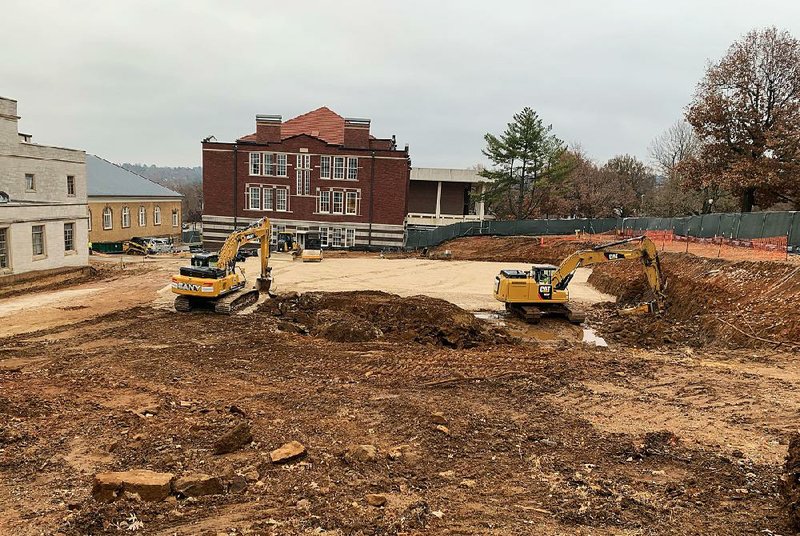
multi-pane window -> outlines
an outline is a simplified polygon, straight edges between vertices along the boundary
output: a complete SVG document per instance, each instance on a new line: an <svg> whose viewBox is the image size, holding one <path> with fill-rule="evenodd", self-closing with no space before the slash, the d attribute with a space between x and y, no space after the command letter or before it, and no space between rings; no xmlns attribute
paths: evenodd
<svg viewBox="0 0 800 536"><path fill-rule="evenodd" d="M325 179L331 179L331 156L320 156L320 178Z"/></svg>
<svg viewBox="0 0 800 536"><path fill-rule="evenodd" d="M320 227L320 238L321 246L324 247L328 247L329 243L328 238L328 233L329 229L326 227Z"/></svg>
<svg viewBox="0 0 800 536"><path fill-rule="evenodd" d="M43 225L32 225L32 252L33 256L40 256L44 255L45 251L45 233Z"/></svg>
<svg viewBox="0 0 800 536"><path fill-rule="evenodd" d="M345 157L334 157L334 162L333 179L344 179L345 175L344 170Z"/></svg>
<svg viewBox="0 0 800 536"><path fill-rule="evenodd" d="M130 227L130 211L129 207L126 206L122 208L121 213L121 223L123 228L127 228Z"/></svg>
<svg viewBox="0 0 800 536"><path fill-rule="evenodd" d="M310 191L311 158L311 156L307 154L298 154L296 158L296 189L297 195L309 195Z"/></svg>
<svg viewBox="0 0 800 536"><path fill-rule="evenodd" d="M263 210L268 211L273 211L273 188L265 188L262 190L263 194Z"/></svg>
<svg viewBox="0 0 800 536"><path fill-rule="evenodd" d="M288 209L287 199L288 197L286 188L276 188L276 211L287 211Z"/></svg>
<svg viewBox="0 0 800 536"><path fill-rule="evenodd" d="M155 206L154 209L153 219L154 225L161 225L161 210L159 206Z"/></svg>
<svg viewBox="0 0 800 536"><path fill-rule="evenodd" d="M74 237L75 225L74 223L64 223L64 248L65 252L75 251Z"/></svg>
<svg viewBox="0 0 800 536"><path fill-rule="evenodd" d="M140 227L142 227L146 226L146 210L144 206L140 206L138 210L138 223Z"/></svg>
<svg viewBox="0 0 800 536"><path fill-rule="evenodd" d="M261 206L260 204L261 190L258 186L252 186L247 188L247 198L248 196L247 208L250 210L260 210Z"/></svg>
<svg viewBox="0 0 800 536"><path fill-rule="evenodd" d="M330 213L330 190L322 190L319 194L319 213Z"/></svg>
<svg viewBox="0 0 800 536"><path fill-rule="evenodd" d="M274 176L287 177L287 155L278 153L263 153L251 152L249 158L249 167L251 176Z"/></svg>
<svg viewBox="0 0 800 536"><path fill-rule="evenodd" d="M35 191L35 176L32 174L25 174L26 188L27 191Z"/></svg>
<svg viewBox="0 0 800 536"><path fill-rule="evenodd" d="M358 212L358 192L354 191L347 191L346 194L346 214L351 215L356 215Z"/></svg>
<svg viewBox="0 0 800 536"><path fill-rule="evenodd" d="M69 174L66 178L67 194L69 196L74 196L76 195L75 190L75 177L70 175Z"/></svg>
<svg viewBox="0 0 800 536"><path fill-rule="evenodd" d="M261 175L261 153L255 152L250 152L250 176L256 176Z"/></svg>
<svg viewBox="0 0 800 536"><path fill-rule="evenodd" d="M112 209L109 207L105 207L102 214L103 222L103 229L109 230L113 228Z"/></svg>
<svg viewBox="0 0 800 536"><path fill-rule="evenodd" d="M358 158L352 157L347 158L347 180L357 180L358 176Z"/></svg>
<svg viewBox="0 0 800 536"><path fill-rule="evenodd" d="M333 201L332 202L333 207L332 208L332 213L341 214L343 213L343 204L344 192L340 191L333 191L332 194Z"/></svg>
<svg viewBox="0 0 800 536"><path fill-rule="evenodd" d="M0 269L5 269L9 267L8 248L8 228L0 228Z"/></svg>
<svg viewBox="0 0 800 536"><path fill-rule="evenodd" d="M285 177L287 176L287 154L277 154L277 163L276 176Z"/></svg>
<svg viewBox="0 0 800 536"><path fill-rule="evenodd" d="M349 228L346 229L345 246L348 247L353 247L355 244L355 229Z"/></svg>
<svg viewBox="0 0 800 536"><path fill-rule="evenodd" d="M341 247L345 244L343 242L344 240L344 228L333 228L331 235L331 245L334 247Z"/></svg>
<svg viewBox="0 0 800 536"><path fill-rule="evenodd" d="M173 209L172 212L172 226L174 227L178 227L179 225L179 213L177 209Z"/></svg>

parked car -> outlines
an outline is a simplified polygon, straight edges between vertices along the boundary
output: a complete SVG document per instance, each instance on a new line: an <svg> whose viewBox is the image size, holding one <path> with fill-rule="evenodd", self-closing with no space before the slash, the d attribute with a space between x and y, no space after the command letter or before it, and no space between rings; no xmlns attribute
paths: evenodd
<svg viewBox="0 0 800 536"><path fill-rule="evenodd" d="M173 244L171 239L167 238L150 238L149 249L156 253L171 253L174 249Z"/></svg>

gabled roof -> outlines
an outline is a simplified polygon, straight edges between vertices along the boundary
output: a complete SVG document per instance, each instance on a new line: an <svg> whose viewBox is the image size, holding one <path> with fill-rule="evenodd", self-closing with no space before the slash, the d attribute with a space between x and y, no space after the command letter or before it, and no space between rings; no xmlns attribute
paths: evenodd
<svg viewBox="0 0 800 536"><path fill-rule="evenodd" d="M344 144L344 118L328 108L324 106L317 109L290 119L281 124L281 140L302 134L306 134L320 139L330 144L339 145ZM256 134L250 134L239 139L245 141L257 141Z"/></svg>
<svg viewBox="0 0 800 536"><path fill-rule="evenodd" d="M89 197L96 196L143 197L163 197L182 198L181 194L159 185L148 179L92 154L86 154L87 193Z"/></svg>

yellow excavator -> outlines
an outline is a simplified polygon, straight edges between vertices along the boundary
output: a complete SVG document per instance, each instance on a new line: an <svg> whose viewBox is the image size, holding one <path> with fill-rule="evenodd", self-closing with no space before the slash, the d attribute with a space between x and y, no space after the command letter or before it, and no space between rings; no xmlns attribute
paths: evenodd
<svg viewBox="0 0 800 536"><path fill-rule="evenodd" d="M512 270L502 270L494 280L494 297L505 304L507 310L532 323L538 322L543 315L556 315L565 316L570 322L579 323L585 321L585 314L570 308L568 286L578 268L603 263L629 259L640 259L650 288L654 296L654 300L622 311L628 314L654 313L664 308L664 283L656 246L647 236L640 236L597 246L588 250L577 251L566 258L558 267L550 264L534 264L530 271ZM637 247L623 247L637 243Z"/></svg>
<svg viewBox="0 0 800 536"><path fill-rule="evenodd" d="M262 218L244 229L236 230L228 236L218 253L198 253L193 255L190 266L180 268L180 274L172 277L172 292L177 294L174 304L176 311L188 312L195 308L212 307L215 312L223 314L230 314L256 302L261 292L269 292L272 281L271 268L268 264L270 254L269 245L271 234L271 224L268 218ZM259 257L261 270L254 289L249 287L243 270L236 266L239 250L243 245L258 240L260 243Z"/></svg>

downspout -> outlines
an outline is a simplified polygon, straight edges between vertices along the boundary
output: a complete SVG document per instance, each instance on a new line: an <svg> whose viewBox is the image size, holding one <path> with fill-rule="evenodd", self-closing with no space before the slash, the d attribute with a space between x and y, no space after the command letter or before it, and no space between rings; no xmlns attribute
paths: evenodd
<svg viewBox="0 0 800 536"><path fill-rule="evenodd" d="M371 249L372 243L372 229L373 221L374 199L374 191L375 169L375 163L376 161L374 149L371 153L371 168L370 191L369 219L368 240L368 249Z"/></svg>
<svg viewBox="0 0 800 536"><path fill-rule="evenodd" d="M238 227L238 194L238 144L234 144L233 151L233 220L234 232Z"/></svg>

